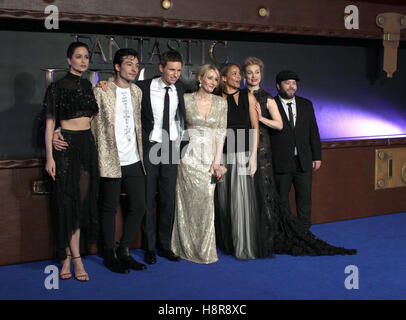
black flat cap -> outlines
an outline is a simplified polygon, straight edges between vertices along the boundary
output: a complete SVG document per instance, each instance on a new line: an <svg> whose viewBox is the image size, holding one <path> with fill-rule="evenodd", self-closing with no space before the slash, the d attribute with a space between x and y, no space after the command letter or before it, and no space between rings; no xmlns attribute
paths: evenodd
<svg viewBox="0 0 406 320"><path fill-rule="evenodd" d="M293 79L297 81L299 81L300 80L298 75L293 71L289 70L283 70L278 73L276 77L276 83L280 83L282 81Z"/></svg>

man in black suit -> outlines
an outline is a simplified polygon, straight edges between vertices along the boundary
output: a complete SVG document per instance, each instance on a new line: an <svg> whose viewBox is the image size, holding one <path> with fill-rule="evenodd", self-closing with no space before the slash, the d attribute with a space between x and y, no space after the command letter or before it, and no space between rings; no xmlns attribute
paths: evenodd
<svg viewBox="0 0 406 320"><path fill-rule="evenodd" d="M144 223L145 247L146 245L145 260L148 264L156 263L155 249L158 248L158 254L172 261L177 261L181 259L174 255L170 249L175 201L175 193L177 173L177 166L179 159L180 142L185 126L185 108L183 95L184 91L183 84L179 81L182 65L182 57L177 51L167 51L161 55L159 68L161 73L160 77L136 82L142 91L141 114L142 118L144 158L146 173L146 200L147 210ZM157 204L157 233L155 229L155 197L157 190L159 198Z"/></svg>
<svg viewBox="0 0 406 320"><path fill-rule="evenodd" d="M276 86L278 90L278 94L275 98L283 120L283 128L281 131L271 130L271 138L272 154L276 186L283 204L289 207L289 193L293 183L295 190L295 196L298 218L307 229L311 226L311 216L312 200L311 196L312 186L312 170L317 171L321 164L321 145L319 133L312 102L302 97L296 96L297 84L299 77L294 71L285 70L278 73L276 80Z"/></svg>

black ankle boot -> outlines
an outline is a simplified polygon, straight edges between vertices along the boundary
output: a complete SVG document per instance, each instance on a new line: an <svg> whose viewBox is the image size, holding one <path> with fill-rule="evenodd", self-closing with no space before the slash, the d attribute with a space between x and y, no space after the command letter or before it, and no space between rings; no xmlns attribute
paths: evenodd
<svg viewBox="0 0 406 320"><path fill-rule="evenodd" d="M146 265L140 263L133 259L129 253L129 249L130 248L126 247L119 246L117 253L118 259L127 267L131 269L138 270L143 270L147 269Z"/></svg>
<svg viewBox="0 0 406 320"><path fill-rule="evenodd" d="M117 258L116 254L115 249L108 249L110 250L105 250L104 255L104 265L113 272L119 273L126 274L130 272L130 269L123 263Z"/></svg>

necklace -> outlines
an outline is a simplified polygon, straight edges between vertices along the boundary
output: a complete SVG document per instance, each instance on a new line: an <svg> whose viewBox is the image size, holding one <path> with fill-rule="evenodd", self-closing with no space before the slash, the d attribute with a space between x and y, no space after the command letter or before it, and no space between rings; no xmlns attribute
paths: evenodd
<svg viewBox="0 0 406 320"><path fill-rule="evenodd" d="M250 93L255 94L259 92L260 88L259 86L257 89L252 88L248 88L248 89Z"/></svg>
<svg viewBox="0 0 406 320"><path fill-rule="evenodd" d="M234 108L238 108L238 104L235 100L234 95L240 92L240 91L238 88L237 91L234 92L229 94L230 93L223 92L223 94L225 94L227 98L228 105L231 106L232 106L233 104Z"/></svg>
<svg viewBox="0 0 406 320"><path fill-rule="evenodd" d="M225 95L229 96L233 96L241 90L239 89L238 88L235 92L231 93L223 92Z"/></svg>

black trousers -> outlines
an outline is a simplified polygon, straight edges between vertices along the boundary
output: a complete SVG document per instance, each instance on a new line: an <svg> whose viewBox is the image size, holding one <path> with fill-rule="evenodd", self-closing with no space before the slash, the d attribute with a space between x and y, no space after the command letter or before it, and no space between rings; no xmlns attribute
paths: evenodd
<svg viewBox="0 0 406 320"><path fill-rule="evenodd" d="M137 163L121 167L122 178L101 178L100 181L101 203L100 203L102 219L102 227L104 247L105 250L114 249L115 221L115 217L120 200L121 190L125 191L127 195L126 197L127 203L126 210L123 210L123 233L120 242L120 246L129 247L134 239L141 226L142 220L145 214L145 179L140 160Z"/></svg>
<svg viewBox="0 0 406 320"><path fill-rule="evenodd" d="M275 173L275 177L276 187L281 199L281 203L289 208L289 194L292 184L293 184L295 191L295 198L298 218L305 227L310 227L311 225L312 196L311 197L312 187L312 171L303 171L299 161L298 157L295 157L296 170L294 172L286 173Z"/></svg>
<svg viewBox="0 0 406 320"><path fill-rule="evenodd" d="M148 142L147 148L144 147L144 162L146 170L146 205L147 209L143 227L145 239L145 244L146 250L153 251L157 246L159 249L170 250L171 244L171 240L175 203L175 195L177 172L178 165L169 156L169 163L156 163L151 157L156 152L150 152L151 148L159 147L159 143ZM171 141L169 150L170 154L174 148L174 145ZM156 201L156 193L158 190L158 201ZM157 156L161 156L160 151ZM157 203L157 211L155 209Z"/></svg>

